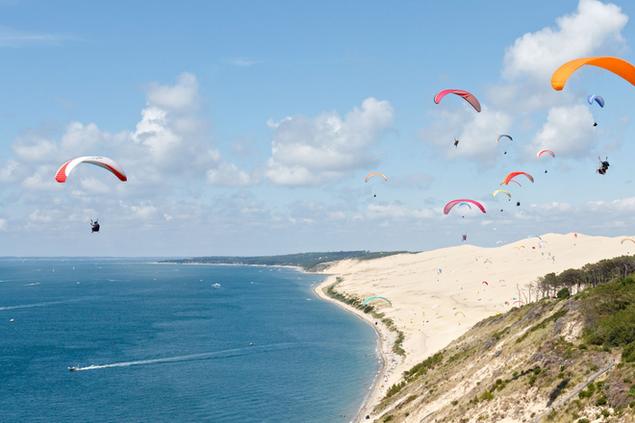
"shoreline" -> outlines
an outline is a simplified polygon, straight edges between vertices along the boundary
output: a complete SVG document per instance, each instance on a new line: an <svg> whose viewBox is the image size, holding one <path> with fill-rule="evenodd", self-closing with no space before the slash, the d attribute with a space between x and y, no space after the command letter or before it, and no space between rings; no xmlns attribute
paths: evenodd
<svg viewBox="0 0 635 423"><path fill-rule="evenodd" d="M382 322L376 320L371 316L358 309L337 300L327 295L323 290L336 282L336 275L326 275L325 280L314 286L312 291L321 299L330 302L351 313L372 327L376 335L376 355L380 364L379 369L365 395L363 401L354 417L349 421L354 422L373 421L377 416L373 415L372 410L384 395L388 387L387 383L382 385L382 380L386 382L402 360L402 358L392 351L392 345L396 337ZM370 416L368 420L364 418Z"/></svg>
<svg viewBox="0 0 635 423"><path fill-rule="evenodd" d="M566 234L549 234L523 239L493 248L464 245L443 248L410 255L403 254L363 261L349 259L334 262L322 272L327 278L312 289L319 298L332 302L373 326L378 337L377 349L381 367L352 422L380 421L382 416L389 415L395 404L388 404L386 408L379 407L392 385L400 383L404 373L441 350L483 319L510 310L518 301L533 302L539 297L535 281L550 272L559 273L571 268L580 268L586 264L631 253L630 245L622 245L623 237L604 237L570 233ZM325 290L338 281L335 292L351 298L362 298L380 294L392 302L390 307L381 306L376 311L384 315L389 324L348 304L346 298L331 298ZM398 333L390 330L389 326L397 329L404 336L400 347L406 352L404 357L392 351Z"/></svg>

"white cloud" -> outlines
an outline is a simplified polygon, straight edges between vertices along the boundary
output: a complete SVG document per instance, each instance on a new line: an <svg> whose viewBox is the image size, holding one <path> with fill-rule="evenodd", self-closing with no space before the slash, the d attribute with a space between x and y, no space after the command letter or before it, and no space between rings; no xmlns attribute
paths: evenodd
<svg viewBox="0 0 635 423"><path fill-rule="evenodd" d="M231 163L221 163L219 167L207 170L207 178L208 182L214 185L229 186L244 186L249 185L254 182L253 178L246 172L240 169L235 165Z"/></svg>
<svg viewBox="0 0 635 423"><path fill-rule="evenodd" d="M64 41L69 39L70 37L58 34L30 32L23 31L4 26L0 26L0 47L9 47L14 48L38 45L59 45Z"/></svg>
<svg viewBox="0 0 635 423"><path fill-rule="evenodd" d="M463 110L452 112L443 111L434 113L434 126L421 132L424 142L435 145L449 157L459 157L474 158L489 162L496 160L497 143L496 139L499 134L508 133L510 129L512 120L507 113L500 111L493 111L483 107L481 114ZM458 148L453 147L454 137L460 140Z"/></svg>
<svg viewBox="0 0 635 423"><path fill-rule="evenodd" d="M411 208L401 204L395 203L391 203L389 204L370 204L367 208L367 217L371 219L389 218L390 219L401 219L406 218L420 220L427 219L431 219L439 216L439 211L437 210L415 208Z"/></svg>
<svg viewBox="0 0 635 423"><path fill-rule="evenodd" d="M505 53L503 75L512 78L527 76L548 81L551 74L559 65L574 58L589 55L602 48L612 48L616 44L623 44L621 32L628 20L628 16L623 13L619 7L613 4L606 4L596 0L580 0L577 10L571 14L563 16L557 19L555 28L547 27L532 33L527 33L515 40L514 44Z"/></svg>
<svg viewBox="0 0 635 423"><path fill-rule="evenodd" d="M588 108L583 105L576 105L572 106L564 106L551 108L548 113L547 119L542 128L535 137L532 142L530 153L535 154L539 149L546 148L553 150L558 156L573 157L588 156L589 152L594 144L594 134L596 130L592 125L593 118Z"/></svg>
<svg viewBox="0 0 635 423"><path fill-rule="evenodd" d="M187 73L183 73L178 77L175 85L169 85L151 84L148 93L148 101L151 106L172 110L187 110L198 106L198 83L197 79L193 74Z"/></svg>
<svg viewBox="0 0 635 423"><path fill-rule="evenodd" d="M268 122L274 130L272 145L272 155L268 162L267 176L273 183L283 185L304 185L317 184L340 177L344 172L369 166L376 161L372 153L372 147L379 139L382 132L392 124L393 110L389 102L367 97L362 103L361 107L356 107L343 118L334 112L324 113L314 118L297 117L287 117L276 123Z"/></svg>
<svg viewBox="0 0 635 423"><path fill-rule="evenodd" d="M6 182L14 180L17 176L18 171L20 166L19 162L9 159L4 165L0 166L0 181Z"/></svg>
<svg viewBox="0 0 635 423"><path fill-rule="evenodd" d="M129 207L134 217L138 218L143 220L152 218L156 215L158 211L156 207L152 205L148 204L142 204L138 205L133 205Z"/></svg>
<svg viewBox="0 0 635 423"><path fill-rule="evenodd" d="M39 162L51 160L56 158L57 147L55 143L47 139L38 137L32 138L19 141L13 145L13 150L18 157L29 162Z"/></svg>
<svg viewBox="0 0 635 423"><path fill-rule="evenodd" d="M624 198L608 201L601 200L597 201L592 201L588 203L588 207L593 211L611 212L624 213L628 213L629 215L633 212L635 212L635 197L627 197Z"/></svg>

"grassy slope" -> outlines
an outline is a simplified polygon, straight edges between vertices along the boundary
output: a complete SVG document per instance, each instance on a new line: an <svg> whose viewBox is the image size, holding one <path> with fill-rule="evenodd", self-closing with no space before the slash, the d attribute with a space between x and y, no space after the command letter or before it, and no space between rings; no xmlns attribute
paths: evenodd
<svg viewBox="0 0 635 423"><path fill-rule="evenodd" d="M393 387L376 410L381 416L378 421L435 421L442 422L555 421L607 421L624 422L635 421L635 304L635 280L629 277L586 290L572 298L547 299L483 320L442 351L416 366L404 375L403 383Z"/></svg>

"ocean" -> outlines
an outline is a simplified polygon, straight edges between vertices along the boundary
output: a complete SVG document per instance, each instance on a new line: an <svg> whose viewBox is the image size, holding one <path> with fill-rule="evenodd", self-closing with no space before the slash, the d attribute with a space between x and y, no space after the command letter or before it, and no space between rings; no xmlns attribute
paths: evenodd
<svg viewBox="0 0 635 423"><path fill-rule="evenodd" d="M356 414L378 368L373 328L332 304L317 299L311 288L324 276L305 274L289 268L161 264L139 259L0 259L0 422L347 422Z"/></svg>

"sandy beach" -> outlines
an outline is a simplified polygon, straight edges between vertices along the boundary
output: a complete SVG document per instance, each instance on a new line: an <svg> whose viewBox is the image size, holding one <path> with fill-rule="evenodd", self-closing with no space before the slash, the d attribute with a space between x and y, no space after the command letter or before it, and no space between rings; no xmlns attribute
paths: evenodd
<svg viewBox="0 0 635 423"><path fill-rule="evenodd" d="M326 296L323 289L341 278L336 290L362 299L374 295L384 296L392 302L392 306L381 302L375 303L376 308L390 318L405 335L403 346L407 356L401 357L391 351L396 335L370 316L356 309L338 302L343 307L369 322L376 329L380 339L378 346L382 363L381 369L355 421L373 421L372 410L385 394L390 386L400 381L403 372L443 348L477 322L494 314L504 312L516 305L535 300L537 294L531 285L540 277L551 272L558 273L569 268L579 268L588 263L593 263L602 259L635 253L635 242L623 242L624 236L612 238L569 233L565 234L548 234L520 240L500 247L488 248L465 245L412 254L403 254L365 261L347 260L336 262L324 271L330 276L315 289L320 297L334 301Z"/></svg>

